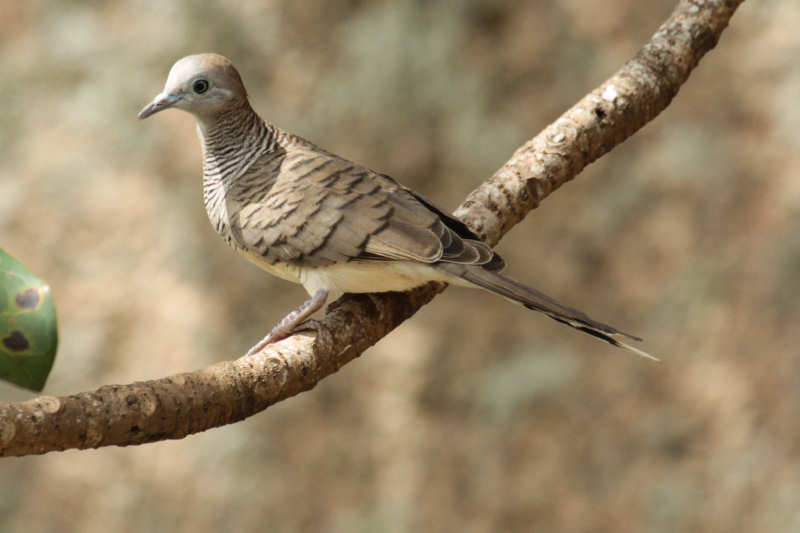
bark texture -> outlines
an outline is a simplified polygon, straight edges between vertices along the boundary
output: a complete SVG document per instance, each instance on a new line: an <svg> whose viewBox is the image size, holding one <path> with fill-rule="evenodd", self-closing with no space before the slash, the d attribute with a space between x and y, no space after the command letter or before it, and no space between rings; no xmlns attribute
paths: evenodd
<svg viewBox="0 0 800 533"><path fill-rule="evenodd" d="M241 420L309 388L366 350L444 289L443 284L430 284L404 294L348 295L331 305L316 332L299 333L254 355L220 363L204 369L145 382L101 387L95 391L61 397L43 396L24 402L0 405L0 455L17 456L74 448L84 449L112 445L124 446L180 437ZM665 109L704 54L713 48L741 0L681 0L671 15L633 59L534 138L523 145L490 179L473 191L454 214L493 246L504 234L553 191L577 175L587 165L615 147Z"/></svg>

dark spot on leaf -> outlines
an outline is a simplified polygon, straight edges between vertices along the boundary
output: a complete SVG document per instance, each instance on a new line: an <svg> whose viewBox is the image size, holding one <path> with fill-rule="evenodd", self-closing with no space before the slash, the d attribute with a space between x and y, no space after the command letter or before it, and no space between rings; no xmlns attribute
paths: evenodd
<svg viewBox="0 0 800 533"><path fill-rule="evenodd" d="M35 309L39 303L40 298L39 291L33 288L27 290L16 295L15 300L16 304L20 307L26 309Z"/></svg>
<svg viewBox="0 0 800 533"><path fill-rule="evenodd" d="M139 429L138 425L134 425L130 428L129 432L134 434L140 432L140 427Z"/></svg>
<svg viewBox="0 0 800 533"><path fill-rule="evenodd" d="M27 350L30 345L27 339L23 333L18 330L13 330L10 335L2 339L3 344L9 349L15 351L20 351Z"/></svg>
<svg viewBox="0 0 800 533"><path fill-rule="evenodd" d="M595 115L601 120L606 117L606 112L600 107L596 107L594 110Z"/></svg>

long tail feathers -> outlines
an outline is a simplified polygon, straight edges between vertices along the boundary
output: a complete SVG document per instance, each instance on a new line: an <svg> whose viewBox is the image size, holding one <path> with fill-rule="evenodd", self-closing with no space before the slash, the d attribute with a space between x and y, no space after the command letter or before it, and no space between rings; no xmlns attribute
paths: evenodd
<svg viewBox="0 0 800 533"><path fill-rule="evenodd" d="M611 326L591 319L585 313L562 305L543 293L493 271L488 270L478 265L461 265L449 263L439 263L438 267L459 278L472 284L505 297L526 307L543 313L555 320L603 340L615 346L626 349L642 357L656 361L660 360L638 348L627 343L623 339L627 340L642 341L638 337L618 330Z"/></svg>

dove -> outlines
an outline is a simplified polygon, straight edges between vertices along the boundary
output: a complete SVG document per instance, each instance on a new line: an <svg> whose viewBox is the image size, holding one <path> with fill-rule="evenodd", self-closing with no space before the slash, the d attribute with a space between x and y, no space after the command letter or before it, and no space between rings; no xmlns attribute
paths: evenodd
<svg viewBox="0 0 800 533"><path fill-rule="evenodd" d="M229 59L217 54L198 54L182 58L171 67L164 88L138 115L140 120L168 109L184 110L194 116L203 154L203 197L210 223L228 245L267 272L303 286L311 298L289 314L247 353L254 353L292 333L328 301L344 293L406 291L432 281L483 289L541 313L559 322L647 358L656 359L628 342L639 338L591 318L522 283L501 274L505 261L460 221L438 208L434 203L388 176L329 152L304 139L263 120L251 107L241 76Z"/></svg>

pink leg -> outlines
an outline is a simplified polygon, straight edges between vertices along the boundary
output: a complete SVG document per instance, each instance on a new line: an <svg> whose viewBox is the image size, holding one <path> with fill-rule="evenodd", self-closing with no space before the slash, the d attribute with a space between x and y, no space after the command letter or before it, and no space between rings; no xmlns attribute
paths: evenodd
<svg viewBox="0 0 800 533"><path fill-rule="evenodd" d="M248 356L260 351L267 345L281 340L290 336L297 327L323 306L328 296L328 291L320 289L315 293L311 299L302 303L299 307L288 314L273 328L271 332L249 350L246 355Z"/></svg>

